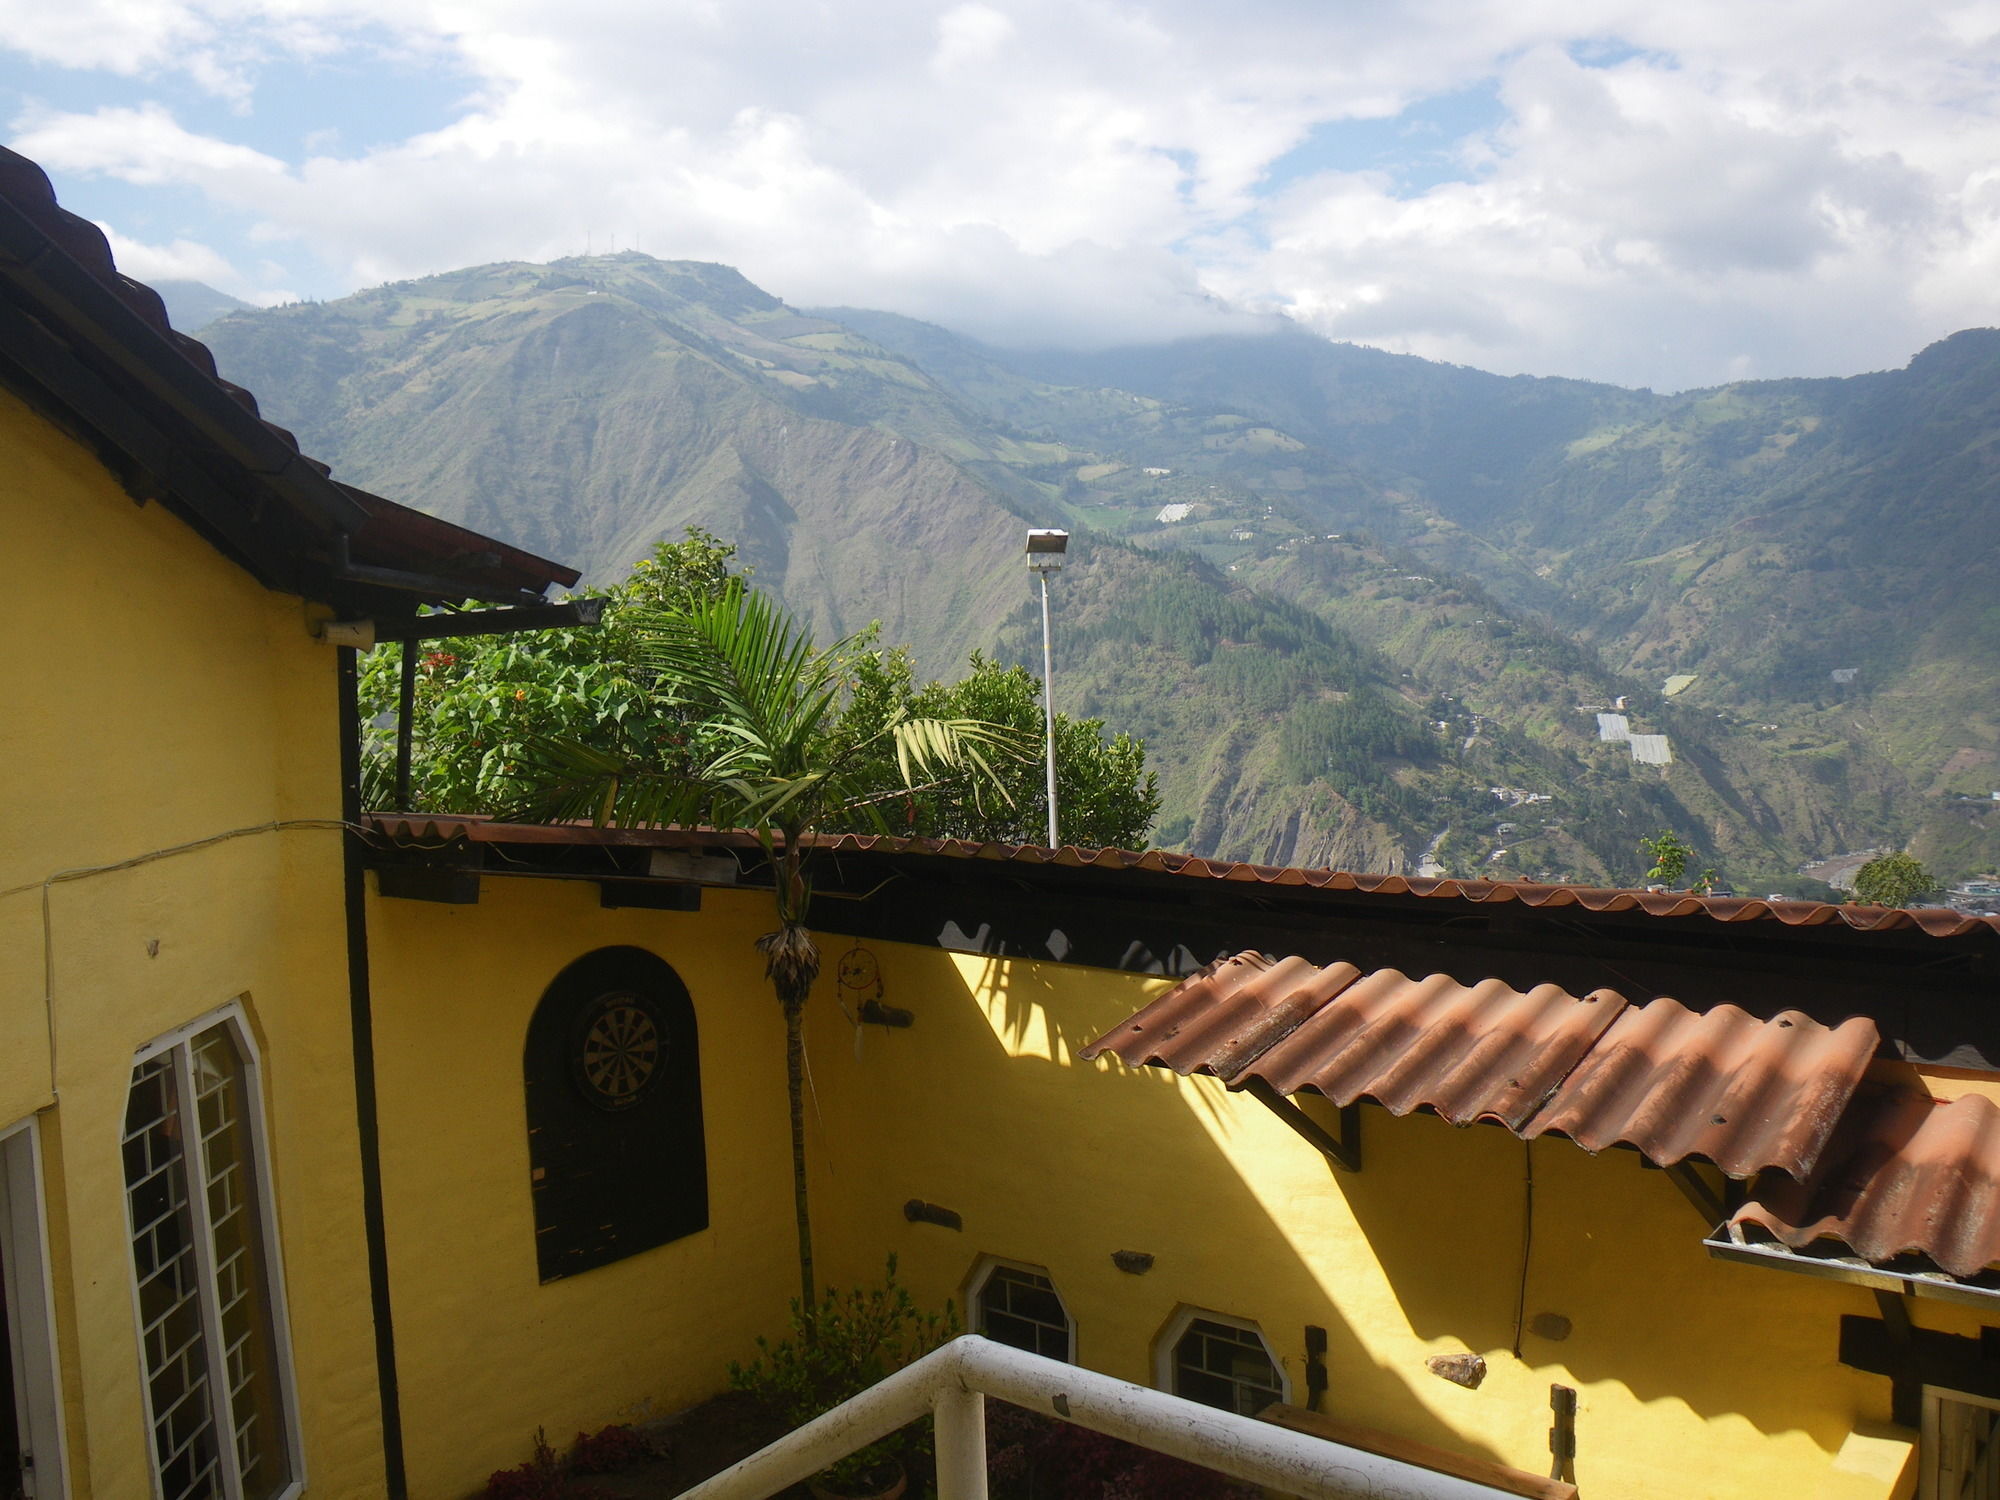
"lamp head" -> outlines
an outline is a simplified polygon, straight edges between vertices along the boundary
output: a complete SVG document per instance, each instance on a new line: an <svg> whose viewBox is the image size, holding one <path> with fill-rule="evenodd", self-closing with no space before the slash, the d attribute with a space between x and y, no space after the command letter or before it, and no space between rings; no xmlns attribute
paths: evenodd
<svg viewBox="0 0 2000 1500"><path fill-rule="evenodd" d="M1049 573L1060 570L1064 563L1069 537L1067 531L1051 529L1032 529L1027 533L1026 556L1030 572Z"/></svg>

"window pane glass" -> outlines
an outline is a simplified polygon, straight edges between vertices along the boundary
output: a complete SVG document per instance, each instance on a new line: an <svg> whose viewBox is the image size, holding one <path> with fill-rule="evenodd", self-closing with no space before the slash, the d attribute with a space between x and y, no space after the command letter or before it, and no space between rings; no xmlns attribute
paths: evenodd
<svg viewBox="0 0 2000 1500"><path fill-rule="evenodd" d="M201 1132L203 1177L213 1241L217 1313L230 1420L246 1500L263 1500L283 1489L293 1476L280 1405L276 1341L269 1296L270 1277L248 1123L249 1104L244 1067L227 1028L217 1027L194 1040L192 1060Z"/></svg>
<svg viewBox="0 0 2000 1500"><path fill-rule="evenodd" d="M163 1500L268 1500L290 1485L297 1471L285 1420L258 1170L252 1151L250 1077L228 1026L223 1024L149 1059L134 1069L122 1142L143 1353L153 1429L153 1452Z"/></svg>
<svg viewBox="0 0 2000 1500"><path fill-rule="evenodd" d="M1206 1319L1194 1319L1174 1347L1174 1390L1178 1396L1251 1417L1267 1406L1282 1400L1282 1384L1278 1371L1258 1333Z"/></svg>
<svg viewBox="0 0 2000 1500"><path fill-rule="evenodd" d="M994 1267L981 1286L978 1301L979 1332L993 1340L1050 1358L1067 1361L1070 1356L1070 1319L1049 1278L1010 1267Z"/></svg>
<svg viewBox="0 0 2000 1500"><path fill-rule="evenodd" d="M223 1493L209 1391L207 1342L201 1322L192 1215L188 1203L184 1120L170 1052L136 1067L128 1102L123 1148L141 1326L153 1427L153 1449L165 1500L220 1500Z"/></svg>

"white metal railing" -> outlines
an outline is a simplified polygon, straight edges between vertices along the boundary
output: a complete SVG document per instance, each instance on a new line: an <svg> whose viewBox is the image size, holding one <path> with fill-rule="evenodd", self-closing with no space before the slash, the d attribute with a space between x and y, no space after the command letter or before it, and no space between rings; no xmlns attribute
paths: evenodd
<svg viewBox="0 0 2000 1500"><path fill-rule="evenodd" d="M987 1500L983 1396L990 1396L1253 1483L1314 1500L1492 1500L1503 1491L1209 1407L972 1335L961 1336L682 1495L677 1500L763 1500L928 1413L934 1417L939 1500Z"/></svg>

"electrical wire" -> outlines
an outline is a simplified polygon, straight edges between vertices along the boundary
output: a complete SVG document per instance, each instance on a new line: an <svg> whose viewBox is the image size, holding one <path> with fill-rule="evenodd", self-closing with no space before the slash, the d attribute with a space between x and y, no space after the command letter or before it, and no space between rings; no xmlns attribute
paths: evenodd
<svg viewBox="0 0 2000 1500"><path fill-rule="evenodd" d="M57 885L136 868L164 859L209 848L245 836L298 829L348 830L366 837L368 830L340 819L297 819L272 821L229 830L100 865L73 867L56 871L38 880L0 890L0 899L39 891L44 973L45 1032L49 1054L49 1091L52 1099L57 1093L57 1037L54 1019L55 960L53 939L52 890Z"/></svg>
<svg viewBox="0 0 2000 1500"><path fill-rule="evenodd" d="M1513 1330L1512 1353L1517 1359L1521 1357L1525 1315L1526 1298L1533 1238L1534 1184L1532 1168L1532 1142L1524 1140L1524 1208L1521 1259Z"/></svg>

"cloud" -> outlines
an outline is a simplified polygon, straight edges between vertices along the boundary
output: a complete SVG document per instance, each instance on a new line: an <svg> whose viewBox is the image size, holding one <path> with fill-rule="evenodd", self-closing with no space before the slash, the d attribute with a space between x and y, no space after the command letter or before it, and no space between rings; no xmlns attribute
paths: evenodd
<svg viewBox="0 0 2000 1500"><path fill-rule="evenodd" d="M108 239L119 269L132 278L149 283L178 280L200 281L224 291L244 280L227 259L210 246L186 239L178 239L166 244L150 244L122 235L108 225L100 224Z"/></svg>
<svg viewBox="0 0 2000 1500"><path fill-rule="evenodd" d="M155 103L132 108L106 107L87 114L30 109L16 121L16 149L49 165L80 173L101 173L141 187L189 183L247 198L287 177L284 162L259 151L183 129L168 111Z"/></svg>
<svg viewBox="0 0 2000 1500"><path fill-rule="evenodd" d="M614 237L659 255L724 260L793 302L887 306L1013 343L1085 343L1253 327L1283 311L1326 333L1507 371L1574 374L1665 387L1757 374L1834 372L1893 364L1943 332L1997 316L1990 268L2000 247L2000 52L1989 7L1967 3L1899 13L1868 0L1687 1L1673 8L1636 0L1412 0L1369 7L1272 0L1225 9L1191 0L876 0L835 8L767 0L576 0L555 10L532 0L163 0L145 5L86 0L62 16L0 0L7 44L46 63L191 84L248 112L195 126L186 108L107 95L101 108L23 113L17 146L61 174L198 193L224 218L253 221L256 252L342 288L476 262L565 255ZM449 68L448 124L371 149L370 98L285 140L259 131L290 69L394 56L400 69ZM1268 186L1272 167L1330 123L1395 119L1409 106L1471 87L1494 91L1500 112L1451 139L1400 131L1435 185L1413 193L1388 172L1330 170Z"/></svg>

